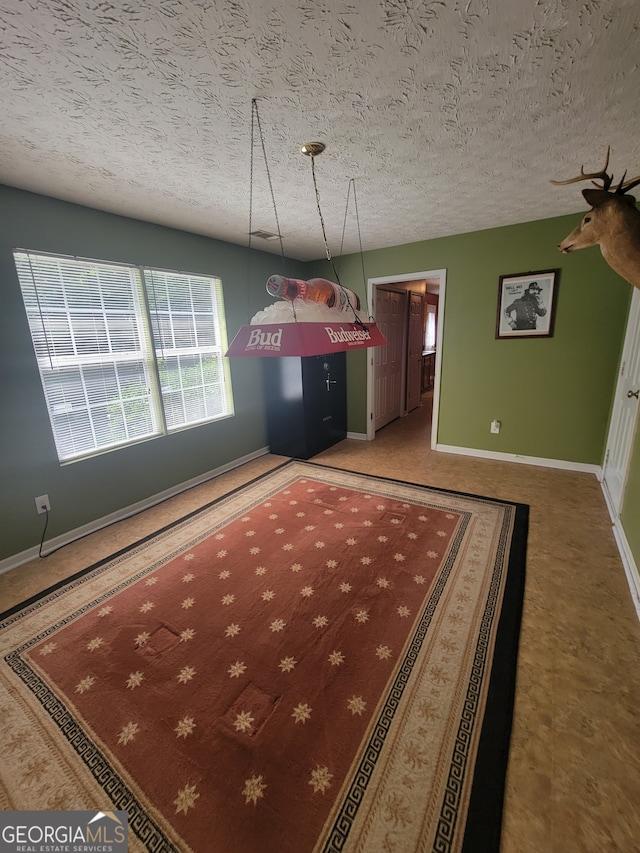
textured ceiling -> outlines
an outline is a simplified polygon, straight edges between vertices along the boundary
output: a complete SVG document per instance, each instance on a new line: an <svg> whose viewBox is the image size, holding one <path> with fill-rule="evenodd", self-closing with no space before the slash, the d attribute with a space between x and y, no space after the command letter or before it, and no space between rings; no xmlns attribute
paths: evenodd
<svg viewBox="0 0 640 853"><path fill-rule="evenodd" d="M246 245L249 231L252 98L256 100L285 254L305 261L325 256L309 158L298 153L302 143L318 139L328 146L313 162L331 254L344 253L360 250L353 197L345 217L349 180L355 179L362 244L365 250L574 212L586 208L578 186L553 187L548 179L575 176L584 162L589 170L601 167L608 144L615 176L640 174L640 4L635 0L219 0L2 0L0 7L0 183ZM278 231L260 140L255 128L252 229ZM252 246L279 253L280 243L252 238Z"/></svg>

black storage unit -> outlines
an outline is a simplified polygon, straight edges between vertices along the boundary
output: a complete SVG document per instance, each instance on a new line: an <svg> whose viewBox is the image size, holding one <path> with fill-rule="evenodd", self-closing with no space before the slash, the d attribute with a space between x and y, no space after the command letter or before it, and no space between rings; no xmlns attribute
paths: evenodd
<svg viewBox="0 0 640 853"><path fill-rule="evenodd" d="M347 411L346 388L346 352L340 352L323 355L302 357L269 357L263 359L269 445L272 453L302 459L308 459L346 437Z"/></svg>

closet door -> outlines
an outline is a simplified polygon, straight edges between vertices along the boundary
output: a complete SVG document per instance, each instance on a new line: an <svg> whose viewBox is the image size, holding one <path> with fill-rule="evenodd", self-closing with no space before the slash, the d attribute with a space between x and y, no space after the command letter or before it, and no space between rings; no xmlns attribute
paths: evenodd
<svg viewBox="0 0 640 853"><path fill-rule="evenodd" d="M405 316L404 309L406 302L406 294L377 287L375 298L375 311L376 321L388 345L374 348L374 427L376 431L402 415L402 379L403 371Z"/></svg>

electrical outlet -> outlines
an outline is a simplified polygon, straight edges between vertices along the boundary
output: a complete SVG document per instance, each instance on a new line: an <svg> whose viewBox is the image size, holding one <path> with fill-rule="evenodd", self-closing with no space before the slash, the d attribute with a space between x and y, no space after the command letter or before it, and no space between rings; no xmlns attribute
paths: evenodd
<svg viewBox="0 0 640 853"><path fill-rule="evenodd" d="M50 504L49 496L45 494L34 498L38 514L41 514L52 509Z"/></svg>
<svg viewBox="0 0 640 853"><path fill-rule="evenodd" d="M490 430L492 434L499 434L500 432L501 426L501 422L498 420L493 420L491 423Z"/></svg>

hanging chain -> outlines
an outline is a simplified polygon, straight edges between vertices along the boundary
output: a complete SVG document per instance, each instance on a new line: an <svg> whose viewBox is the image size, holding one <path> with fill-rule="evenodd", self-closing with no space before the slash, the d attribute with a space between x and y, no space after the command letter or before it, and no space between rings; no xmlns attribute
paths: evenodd
<svg viewBox="0 0 640 853"><path fill-rule="evenodd" d="M343 253L343 250L347 219L349 207L349 202L352 185L353 187L354 205L355 211L358 234L360 254L365 294L365 304L366 302L366 278L364 262L359 215L357 200L355 179L351 178L349 182L343 222L343 227L340 248L340 257ZM370 314L367 315L371 318Z"/></svg>
<svg viewBox="0 0 640 853"><path fill-rule="evenodd" d="M364 325L358 316L354 307L351 303L348 290L343 287L340 281L337 269L333 261L328 243L324 221L321 209L319 192L316 179L314 162L315 156L311 154L312 174L316 198L317 208L320 220L327 259L331 264L338 285L343 291L348 305L354 313L354 323L364 327ZM347 197L347 206L348 208L349 191ZM354 183L354 200L355 198L355 181ZM345 211L345 221L346 219L346 209ZM343 238L344 236L344 226L343 228ZM356 215L357 213L357 204L356 206ZM359 230L359 222L358 224L358 232Z"/></svg>
<svg viewBox="0 0 640 853"><path fill-rule="evenodd" d="M277 211L274 192L266 153L266 149L258 110L257 99L252 99L252 128L253 126L253 114L255 116L259 132L264 161L271 197L276 223L278 236L280 244L281 259L284 265L285 259L283 241ZM253 143L253 129L252 131L252 145Z"/></svg>
<svg viewBox="0 0 640 853"><path fill-rule="evenodd" d="M355 189L354 179L352 178L349 182L343 222L343 226L341 239L340 250L339 255L342 256L343 252L344 241L345 235L347 218L348 214L349 202L352 184L353 184Z"/></svg>
<svg viewBox="0 0 640 853"><path fill-rule="evenodd" d="M320 221L327 260L331 263L335 273L335 271L330 250L327 239L325 225L321 209L320 198L315 171L315 156L311 155L312 176L316 199L316 203Z"/></svg>
<svg viewBox="0 0 640 853"><path fill-rule="evenodd" d="M252 224L253 200L254 176L254 130L255 100L252 100L251 125L250 167L250 182L249 215L249 223L248 248L251 249L252 243L252 233L253 229Z"/></svg>
<svg viewBox="0 0 640 853"><path fill-rule="evenodd" d="M252 98L251 129L250 185L249 224L249 237L248 248L251 249L252 245L252 230L254 179L255 124L258 128L266 173L268 181L275 218L280 246L281 261L284 269L285 263L285 257L282 237L268 162L266 154L266 149L260 119L257 100ZM292 302L293 318L297 320L295 305ZM251 255L249 251L249 264Z"/></svg>
<svg viewBox="0 0 640 853"><path fill-rule="evenodd" d="M353 186L354 204L358 234L360 255L364 288L365 298L365 305L367 301L367 282L365 270L364 254L362 244L361 232L355 180L356 179L351 179ZM371 314L368 314L369 318L373 318Z"/></svg>
<svg viewBox="0 0 640 853"><path fill-rule="evenodd" d="M275 218L280 245L281 261L285 264L284 246L277 211L274 192L266 154L266 150L256 98L252 100L251 139L250 193L249 230L249 248L251 248L252 214L253 208L254 156L254 119L258 129ZM331 265L338 285L344 291L349 306L353 312L355 324L363 325L351 303L348 292L341 285L337 269L333 260L327 238L325 225L320 202L320 196L315 173L315 155L311 154L312 176L316 200L316 204L321 226L324 245L327 260ZM353 184L354 198L362 267L364 279L364 262L359 217L354 179L351 179L347 199L347 207L343 229L341 247L342 252L351 184ZM296 316L295 305L291 302L295 316Z"/></svg>
<svg viewBox="0 0 640 853"><path fill-rule="evenodd" d="M254 171L254 102L252 101L251 121L250 152L250 176L249 199L248 236L248 249L246 261L246 265L247 285L245 290L246 298L246 314L249 322L251 318L250 284L252 277L252 235L253 227L252 223L253 211Z"/></svg>

